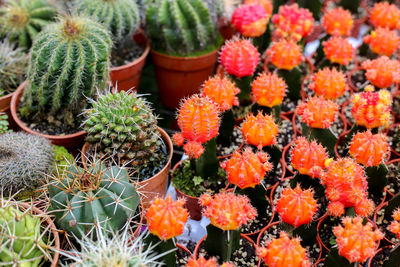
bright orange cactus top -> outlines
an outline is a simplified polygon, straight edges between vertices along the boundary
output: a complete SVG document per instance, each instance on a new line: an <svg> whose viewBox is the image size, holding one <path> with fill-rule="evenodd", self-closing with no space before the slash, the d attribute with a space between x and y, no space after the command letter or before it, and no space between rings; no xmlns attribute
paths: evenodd
<svg viewBox="0 0 400 267"><path fill-rule="evenodd" d="M146 212L146 219L148 223L148 227L151 234L158 236L162 240L167 240L171 238L182 234L184 230L184 226L188 218L188 211L183 207L185 203L185 199L179 199L175 201L172 200L171 196L168 196L165 200L161 198L156 198L152 203Z"/></svg>
<svg viewBox="0 0 400 267"><path fill-rule="evenodd" d="M376 3L372 9L370 15L370 20L371 24L375 27L379 27L388 28L392 30L399 26L398 24L400 20L400 11L395 4L389 4L388 2L384 1L385 2Z"/></svg>
<svg viewBox="0 0 400 267"><path fill-rule="evenodd" d="M328 158L325 148L314 140L310 142L304 137L298 137L295 142L295 144L291 152L291 164L293 168L297 170L300 174L304 175L308 175L312 177L318 176L325 167L325 162Z"/></svg>
<svg viewBox="0 0 400 267"><path fill-rule="evenodd" d="M270 16L267 12L261 5L255 4L246 4L238 7L234 12L232 16L232 23L236 30L244 36L247 37L258 37L262 35L266 30L267 24Z"/></svg>
<svg viewBox="0 0 400 267"><path fill-rule="evenodd" d="M245 4L257 4L263 7L266 11L268 15L268 20L271 17L273 9L272 1L270 0L245 0L244 3Z"/></svg>
<svg viewBox="0 0 400 267"><path fill-rule="evenodd" d="M344 73L340 71L338 71L334 68L331 69L327 67L326 68L318 70L318 72L312 77L313 83L309 85L310 89L314 91L318 95L325 97L325 98L334 100L342 96L347 89L348 91L348 86L346 81L346 77Z"/></svg>
<svg viewBox="0 0 400 267"><path fill-rule="evenodd" d="M317 202L314 198L311 189L306 190L302 190L298 184L295 189L287 188L283 189L281 196L276 203L276 210L281 218L282 222L289 224L295 227L298 227L304 224L307 224L311 222L318 208Z"/></svg>
<svg viewBox="0 0 400 267"><path fill-rule="evenodd" d="M228 230L236 230L249 221L255 219L257 215L257 211L250 203L249 199L245 196L238 196L231 192L221 192L213 196L206 194L201 195L200 200L200 204L204 207L203 212L204 216L210 218L211 224L225 231Z"/></svg>
<svg viewBox="0 0 400 267"><path fill-rule="evenodd" d="M334 103L333 101L324 99L323 97L318 97L317 96L310 98L305 104L304 102L299 104L296 110L298 115L301 117L302 121L312 128L329 128L331 124L335 121L336 115L339 108L338 104Z"/></svg>
<svg viewBox="0 0 400 267"><path fill-rule="evenodd" d="M369 81L374 85L380 88L386 88L391 86L391 85L400 81L400 62L397 60L391 60L386 56L382 56L378 58L373 60L367 60L362 63L362 67L366 72L366 76Z"/></svg>
<svg viewBox="0 0 400 267"><path fill-rule="evenodd" d="M268 146L276 143L276 136L278 133L278 126L276 125L273 117L269 115L264 115L260 112L255 116L251 114L247 116L242 126L242 134L246 143L252 145L257 146L258 149L262 149L262 147Z"/></svg>
<svg viewBox="0 0 400 267"><path fill-rule="evenodd" d="M236 96L240 91L232 81L225 77L215 76L208 79L204 84L202 90L202 95L209 97L213 101L219 105L221 111L225 111L235 106L239 105L238 99Z"/></svg>
<svg viewBox="0 0 400 267"><path fill-rule="evenodd" d="M359 132L355 135L353 137L349 150L349 154L359 163L365 166L378 166L382 163L390 148L387 139L386 135L382 134L372 134L370 130L364 132Z"/></svg>
<svg viewBox="0 0 400 267"><path fill-rule="evenodd" d="M326 57L327 58L333 63L337 63L342 65L346 65L350 63L353 58L355 51L353 47L348 41L347 39L342 37L336 36L335 36L322 43L324 52Z"/></svg>
<svg viewBox="0 0 400 267"><path fill-rule="evenodd" d="M396 30L391 30L384 28L378 27L368 35L363 38L364 42L369 45L372 51L377 54L380 55L392 56L398 49L400 44L400 38L397 34Z"/></svg>
<svg viewBox="0 0 400 267"><path fill-rule="evenodd" d="M284 5L280 6L278 15L277 13L272 17L272 21L275 25L276 29L274 34L277 39L285 38L294 40L295 42L299 41L304 37L310 34L313 30L314 24L314 20L311 12L307 9L299 8L297 4L290 5Z"/></svg>
<svg viewBox="0 0 400 267"><path fill-rule="evenodd" d="M363 218L357 217L352 218L346 217L341 220L345 227L340 225L333 228L333 232L336 237L336 241L339 249L339 255L343 256L351 263L355 262L362 263L366 261L370 257L374 256L378 247L378 241L384 238L383 233L378 230L373 230L373 226L369 221L363 226Z"/></svg>
<svg viewBox="0 0 400 267"><path fill-rule="evenodd" d="M187 263L186 267L218 267L218 265L216 259L212 257L213 258L208 259L208 260L204 258L205 257L201 255L198 259L196 259L193 257L191 257ZM230 263L225 263L220 266L222 267L233 267L235 266Z"/></svg>
<svg viewBox="0 0 400 267"><path fill-rule="evenodd" d="M353 20L351 14L348 10L345 10L341 7L337 8L335 8L330 10L324 14L323 19L323 23L325 30L329 35L336 36L349 36L353 27Z"/></svg>
<svg viewBox="0 0 400 267"><path fill-rule="evenodd" d="M257 249L257 255L262 258L265 264L270 267L281 267L285 266L298 267L310 267L311 264L308 258L306 250L301 246L299 239L295 238L290 238L287 233L282 231L280 234L280 238L274 239L268 244L267 248L261 247Z"/></svg>
<svg viewBox="0 0 400 267"><path fill-rule="evenodd" d="M396 209L392 215L394 221L392 221L389 227L389 229L392 233L396 234L398 239L400 239L400 209Z"/></svg>
<svg viewBox="0 0 400 267"><path fill-rule="evenodd" d="M267 73L263 72L253 81L252 88L252 92L255 98L257 103L261 106L266 106L271 108L281 104L285 95L287 87L285 81L281 78L275 73Z"/></svg>
<svg viewBox="0 0 400 267"><path fill-rule="evenodd" d="M242 189L250 187L254 187L259 184L266 174L268 172L272 169L273 165L268 162L269 157L268 154L261 152L253 153L251 148L249 147L244 150L243 154L237 151L233 154L231 158L221 163L221 167L227 172L228 177L228 181L232 184L239 186Z"/></svg>
<svg viewBox="0 0 400 267"><path fill-rule="evenodd" d="M273 42L270 48L266 52L268 59L273 65L279 69L291 70L300 64L303 59L303 56L299 45L293 41L283 39L276 42Z"/></svg>
<svg viewBox="0 0 400 267"><path fill-rule="evenodd" d="M391 106L392 100L390 92L384 89L377 92L373 92L374 90L373 86L368 86L365 88L365 92L355 94L352 96L352 100L353 106L351 112L353 117L358 125L363 126L367 128L386 127L389 125L391 116Z"/></svg>

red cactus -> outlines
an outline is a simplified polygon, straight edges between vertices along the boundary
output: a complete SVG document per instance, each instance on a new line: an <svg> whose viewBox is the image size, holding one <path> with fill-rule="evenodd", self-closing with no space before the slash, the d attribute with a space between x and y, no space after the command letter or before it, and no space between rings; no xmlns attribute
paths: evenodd
<svg viewBox="0 0 400 267"><path fill-rule="evenodd" d="M310 223L318 208L317 201L314 199L312 191L310 189L306 190L302 190L298 184L295 189L287 188L283 189L281 196L276 203L276 210L280 216L283 222L298 227L304 224Z"/></svg>
<svg viewBox="0 0 400 267"><path fill-rule="evenodd" d="M220 54L220 62L227 72L230 74L240 78L246 76L250 76L254 74L255 69L259 62L260 54L250 41L246 39L233 39L233 40L226 42L222 48Z"/></svg>
<svg viewBox="0 0 400 267"><path fill-rule="evenodd" d="M152 203L148 209L146 213L146 219L148 223L148 227L151 234L158 236L162 240L167 240L171 238L179 235L183 233L185 224L188 218L188 211L183 207L185 203L185 199L179 199L174 202L169 195L165 200L161 198L156 198Z"/></svg>
<svg viewBox="0 0 400 267"><path fill-rule="evenodd" d="M394 221L392 221L389 227L389 229L392 233L396 234L398 239L400 239L400 209L396 209L392 215Z"/></svg>
<svg viewBox="0 0 400 267"><path fill-rule="evenodd" d="M215 76L208 79L204 84L202 90L202 95L208 97L220 106L220 111L225 111L239 104L238 98L236 96L240 91L235 85L235 84L226 77Z"/></svg>
<svg viewBox="0 0 400 267"><path fill-rule="evenodd" d="M349 154L359 163L365 166L378 166L382 163L390 148L387 139L386 135L382 134L372 134L370 130L364 132L358 132L353 138L349 150Z"/></svg>
<svg viewBox="0 0 400 267"><path fill-rule="evenodd" d="M293 41L283 39L276 42L272 43L271 47L265 52L270 62L277 68L282 69L290 70L299 65L303 59L301 49L299 45Z"/></svg>
<svg viewBox="0 0 400 267"><path fill-rule="evenodd" d="M378 245L377 241L381 240L384 236L383 233L378 230L372 230L373 226L372 223L368 222L363 226L363 219L359 217L352 218L346 217L341 220L345 227L340 225L333 228L333 232L336 237L337 244L339 249L339 255L343 256L351 263L355 262L362 263L366 261L369 258L375 255Z"/></svg>
<svg viewBox="0 0 400 267"><path fill-rule="evenodd" d="M291 164L293 168L297 170L300 174L307 175L314 177L318 176L325 167L324 164L328 157L325 148L321 145L314 141L309 142L305 137L298 137L292 150L291 151Z"/></svg>
<svg viewBox="0 0 400 267"><path fill-rule="evenodd" d="M325 41L322 43L324 52L326 57L327 58L333 63L337 63L342 65L346 65L350 63L353 58L354 54L354 49L352 45L348 42L348 39L336 36L335 36L328 39L330 40Z"/></svg>
<svg viewBox="0 0 400 267"><path fill-rule="evenodd" d="M272 116L268 115L263 115L260 111L257 116L251 115L247 116L243 124L242 129L242 134L246 142L251 145L257 146L258 149L261 149L262 147L271 145L276 142L276 136L278 133L278 127L275 122Z"/></svg>
<svg viewBox="0 0 400 267"><path fill-rule="evenodd" d="M234 12L232 16L232 23L236 30L244 36L247 37L257 37L262 35L266 30L267 24L270 16L265 9L261 6L257 4L246 4L238 7Z"/></svg>
<svg viewBox="0 0 400 267"><path fill-rule="evenodd" d="M348 90L347 81L346 83L346 78L343 72L338 71L334 68L331 69L327 67L323 69L320 69L313 77L313 83L309 87L318 95L325 97L325 98L334 100L343 95L346 90Z"/></svg>
<svg viewBox="0 0 400 267"><path fill-rule="evenodd" d="M265 174L271 170L273 166L272 164L268 162L269 157L268 154L261 152L253 153L251 148L247 147L243 153L235 152L231 158L221 163L221 167L225 169L227 173L228 177L228 181L232 184L239 186L242 189L249 187L253 187L261 182L262 179L264 179Z"/></svg>
<svg viewBox="0 0 400 267"><path fill-rule="evenodd" d="M382 56L374 60L367 60L362 63L362 68L366 70L366 76L369 81L374 85L380 88L385 88L391 86L391 85L400 81L400 62L396 60L391 60L386 56Z"/></svg>
<svg viewBox="0 0 400 267"><path fill-rule="evenodd" d="M223 230L236 230L240 227L248 222L248 220L252 220L256 218L257 214L256 210L250 203L249 199L245 196L238 196L231 192L221 192L212 196L208 194L203 194L200 198L200 204L206 208L203 211L204 216L210 218L211 224Z"/></svg>
<svg viewBox="0 0 400 267"><path fill-rule="evenodd" d="M263 72L258 76L256 80L253 81L252 88L252 92L255 98L257 103L262 106L266 106L271 108L281 104L285 95L287 87L285 81L281 78L275 73L267 73Z"/></svg>
<svg viewBox="0 0 400 267"><path fill-rule="evenodd" d="M329 128L331 124L335 121L337 110L338 112L339 106L330 100L327 100L321 97L312 97L305 103L299 104L296 110L298 115L302 118L302 121L312 128Z"/></svg>
<svg viewBox="0 0 400 267"><path fill-rule="evenodd" d="M368 44L373 52L379 55L385 55L389 57L391 56L398 50L400 42L400 38L397 34L396 30L391 30L384 28L379 27L371 32L370 35L365 36L363 40L367 44Z"/></svg>
<svg viewBox="0 0 400 267"><path fill-rule="evenodd" d="M299 239L295 238L290 238L286 232L280 232L280 238L274 239L268 244L267 248L261 247L257 249L257 255L262 258L265 264L270 267L281 267L285 266L298 267L310 267L311 264L309 260L305 249L301 245Z"/></svg>
<svg viewBox="0 0 400 267"><path fill-rule="evenodd" d="M323 24L326 31L329 35L336 36L350 36L353 25L353 20L351 14L348 10L345 10L341 7L338 8L332 9L325 13L324 17L323 18Z"/></svg>
<svg viewBox="0 0 400 267"><path fill-rule="evenodd" d="M245 0L244 3L245 4L257 4L263 7L267 13L268 15L268 20L271 17L273 9L272 1L270 0Z"/></svg>
<svg viewBox="0 0 400 267"><path fill-rule="evenodd" d="M375 27L380 27L387 28L392 30L399 26L398 24L400 20L400 11L395 4L390 4L387 2L379 2L381 3L376 3L372 9L370 15L370 20L371 24Z"/></svg>

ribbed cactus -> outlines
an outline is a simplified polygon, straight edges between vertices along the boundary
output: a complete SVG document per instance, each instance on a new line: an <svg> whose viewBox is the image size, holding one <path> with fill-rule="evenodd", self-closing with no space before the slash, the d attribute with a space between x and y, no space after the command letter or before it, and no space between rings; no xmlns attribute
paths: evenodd
<svg viewBox="0 0 400 267"><path fill-rule="evenodd" d="M375 86L380 88L384 88L389 87L394 84L400 82L400 62L397 60L392 60L386 56L382 56L373 60L367 60L362 63L361 66L366 72L365 75L368 80Z"/></svg>
<svg viewBox="0 0 400 267"><path fill-rule="evenodd" d="M75 0L75 5L78 13L84 15L88 15L100 22L111 32L114 42L118 43L136 31L140 24L139 10L136 1L130 0Z"/></svg>
<svg viewBox="0 0 400 267"><path fill-rule="evenodd" d="M18 42L18 46L22 48L29 49L40 30L45 26L56 16L56 9L50 4L48 0L7 0L4 5L0 9L0 35L9 37L12 42Z"/></svg>
<svg viewBox="0 0 400 267"><path fill-rule="evenodd" d="M383 134L373 134L370 130L363 132L359 132L354 135L351 143L349 149L349 154L359 163L365 166L379 166L384 160L388 153L390 149L389 144L387 140L387 136Z"/></svg>
<svg viewBox="0 0 400 267"><path fill-rule="evenodd" d="M385 28L394 29L399 26L400 16L400 11L398 7L394 4L389 4L389 2L383 1L385 2L376 3L373 7L370 13L370 22L375 28L377 27L381 27Z"/></svg>
<svg viewBox="0 0 400 267"><path fill-rule="evenodd" d="M122 228L126 224L129 219L133 217L140 202L140 198L134 187L129 181L129 175L127 171L119 167L114 166L107 168L102 165L101 162L90 162L86 169L74 164L66 171L66 175L57 175L53 176L49 183L50 210L55 216L55 221L57 225L68 233L80 238L91 234L95 227L99 227L116 231Z"/></svg>
<svg viewBox="0 0 400 267"><path fill-rule="evenodd" d="M241 129L244 139L248 144L256 146L260 151L263 147L272 145L276 143L276 136L278 133L278 127L275 122L272 116L268 115L264 115L260 112L255 116L252 114L246 117Z"/></svg>
<svg viewBox="0 0 400 267"><path fill-rule="evenodd" d="M25 118L39 114L38 118L43 120L48 114L57 114L61 113L66 124L77 127L74 117L81 113L87 102L85 97L94 97L97 88L103 88L108 80L109 70L109 57L112 44L110 37L106 29L98 23L84 17L73 16L62 18L57 22L50 25L38 35L32 47L30 63L28 74L28 83L25 89L23 105L19 112Z"/></svg>
<svg viewBox="0 0 400 267"><path fill-rule="evenodd" d="M344 73L333 68L331 69L326 67L326 68L318 70L318 72L312 76L313 83L309 84L309 88L314 91L316 95L321 96L328 99L334 100L340 97L344 94L347 89L348 91L347 79Z"/></svg>
<svg viewBox="0 0 400 267"><path fill-rule="evenodd" d="M214 76L209 78L204 84L202 88L202 94L204 97L208 97L213 101L218 104L220 111L225 111L230 109L234 106L240 105L238 99L236 96L240 91L232 81L225 77Z"/></svg>
<svg viewBox="0 0 400 267"><path fill-rule="evenodd" d="M216 24L212 19L208 5L201 0L156 0L151 3L149 3L146 12L147 29L150 37L153 49L170 54L176 54L180 56L187 56L197 52L212 50L216 48L218 32Z"/></svg>
<svg viewBox="0 0 400 267"><path fill-rule="evenodd" d="M397 51L400 44L400 38L398 35L396 30L391 30L384 28L379 27L374 30L368 35L363 38L364 43L368 44L371 50L375 53L382 56L383 55L390 57Z"/></svg>
<svg viewBox="0 0 400 267"><path fill-rule="evenodd" d="M303 102L299 104L296 110L297 114L301 117L302 121L310 127L313 128L317 128L321 129L325 128L329 128L336 118L337 113L339 109L339 105L330 100L324 99L323 97L319 97L315 96L316 97L308 98L307 102Z"/></svg>
<svg viewBox="0 0 400 267"><path fill-rule="evenodd" d="M281 104L286 93L287 86L284 80L275 73L267 73L263 72L253 81L252 88L252 93L255 98L258 105L262 106L266 106L271 108Z"/></svg>

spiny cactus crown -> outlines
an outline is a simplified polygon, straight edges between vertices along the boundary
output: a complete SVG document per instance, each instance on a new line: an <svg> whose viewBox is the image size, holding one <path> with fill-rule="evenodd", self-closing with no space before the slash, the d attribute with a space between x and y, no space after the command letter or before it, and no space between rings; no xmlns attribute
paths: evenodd
<svg viewBox="0 0 400 267"><path fill-rule="evenodd" d="M256 146L260 150L266 146L272 145L276 143L276 136L278 133L278 126L276 125L273 117L269 115L263 115L261 111L255 116L252 114L248 115L245 120L243 124L241 129L244 139L248 144Z"/></svg>
<svg viewBox="0 0 400 267"><path fill-rule="evenodd" d="M386 88L391 86L392 84L400 82L400 62L397 60L392 60L386 56L382 56L378 58L373 60L367 60L362 63L361 66L366 71L365 75L370 82L374 85L380 88Z"/></svg>
<svg viewBox="0 0 400 267"><path fill-rule="evenodd" d="M187 56L197 52L208 51L214 50L217 42L218 32L216 26L217 25L212 19L208 5L201 0L156 0L151 3L149 3L146 12L147 29L150 37L153 48L161 52L176 54L180 56Z"/></svg>
<svg viewBox="0 0 400 267"><path fill-rule="evenodd" d="M220 111L224 111L228 110L234 106L240 105L238 99L236 96L240 91L232 81L225 77L221 77L217 75L209 78L204 84L202 88L201 92L204 97L209 97L213 101L219 105Z"/></svg>
<svg viewBox="0 0 400 267"><path fill-rule="evenodd" d="M340 71L336 70L336 68L331 68L325 67L327 68L320 69L312 78L313 82L309 86L310 89L314 91L316 95L322 96L328 99L334 100L342 96L347 89L348 91L347 79L344 73Z"/></svg>
<svg viewBox="0 0 400 267"><path fill-rule="evenodd" d="M219 266L218 264L216 258L212 257L208 259L204 258L203 254L202 256L201 254L197 259L193 257L191 257L188 261L186 266L184 267L217 267ZM220 264L220 267L234 267L234 265L228 262L226 262L221 265Z"/></svg>
<svg viewBox="0 0 400 267"><path fill-rule="evenodd" d="M305 102L299 104L296 110L297 114L301 117L302 121L312 128L329 128L331 124L335 121L336 117L339 107L336 103L330 100L327 100L322 97L316 96L309 99Z"/></svg>
<svg viewBox="0 0 400 267"><path fill-rule="evenodd" d="M400 44L400 38L398 35L396 30L391 30L384 28L379 27L374 30L368 35L363 37L364 43L368 44L371 50L375 53L379 55L385 55L389 57L393 55L397 51Z"/></svg>
<svg viewBox="0 0 400 267"><path fill-rule="evenodd" d="M359 163L365 166L379 166L384 160L390 148L389 144L387 140L387 136L383 134L372 134L370 130L363 132L359 132L354 135L349 149L349 154Z"/></svg>
<svg viewBox="0 0 400 267"><path fill-rule="evenodd" d="M398 208L393 212L392 216L394 220L391 223L389 227L389 230L393 233L397 235L397 239L398 237L400 240L400 209Z"/></svg>
<svg viewBox="0 0 400 267"><path fill-rule="evenodd" d="M324 53L326 57L330 62L339 64L343 65L347 65L350 63L354 56L355 51L353 47L349 42L347 38L345 38L337 36L332 37L326 41L322 42L323 48Z"/></svg>
<svg viewBox="0 0 400 267"><path fill-rule="evenodd" d="M301 48L298 44L293 41L283 39L276 42L272 43L271 47L266 51L266 56L267 54L268 59L276 68L280 69L291 70L299 65L303 59Z"/></svg>
<svg viewBox="0 0 400 267"><path fill-rule="evenodd" d="M389 2L383 1L385 2L376 3L373 7L370 13L370 20L371 24L375 27L380 27L392 29L399 28L400 15L400 11L398 7L394 4L390 4Z"/></svg>
<svg viewBox="0 0 400 267"><path fill-rule="evenodd" d="M265 9L261 6L257 4L245 4L247 5L242 5L237 8L234 12L232 18L232 23L236 30L240 32L243 36L248 37L257 37L262 35L266 31L267 25L269 19L269 15Z"/></svg>
<svg viewBox="0 0 400 267"><path fill-rule="evenodd" d="M286 93L287 86L284 80L275 73L267 73L263 72L253 81L252 88L252 93L256 100L257 104L262 106L266 106L271 108L281 104Z"/></svg>
<svg viewBox="0 0 400 267"><path fill-rule="evenodd" d="M325 12L323 19L323 23L325 30L329 35L336 36L349 36L353 27L353 20L350 11L346 10L341 7L337 8L335 8Z"/></svg>

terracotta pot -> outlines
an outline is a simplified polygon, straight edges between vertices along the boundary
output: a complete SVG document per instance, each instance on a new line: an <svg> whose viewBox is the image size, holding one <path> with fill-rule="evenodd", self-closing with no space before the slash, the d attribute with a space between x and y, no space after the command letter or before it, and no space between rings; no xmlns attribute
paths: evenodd
<svg viewBox="0 0 400 267"><path fill-rule="evenodd" d="M171 165L171 162L173 154L173 147L171 139L165 131L158 126L158 130L160 133L162 138L166 144L168 148L169 152L168 161L162 170L152 177L144 181L139 181L137 187L141 194L143 209L146 210L150 205L153 199L157 197L164 197L166 193L168 182L168 176ZM87 167L87 160L89 149L91 144L85 142L84 146L82 147L81 156L82 163L84 167Z"/></svg>
<svg viewBox="0 0 400 267"><path fill-rule="evenodd" d="M122 66L116 67L111 68L110 74L110 78L113 86L119 90L117 91L122 91L122 90L126 91L133 88L135 92L139 87L140 80L142 72L146 59L146 58L149 53L150 49L150 45L146 36L142 30L133 36L134 41L143 47L144 47L144 51L142 55L131 63Z"/></svg>
<svg viewBox="0 0 400 267"><path fill-rule="evenodd" d="M63 146L72 152L76 148L81 147L85 137L86 133L85 131L80 131L76 133L62 136L51 135L43 134L39 132L33 130L27 127L25 123L18 117L17 110L26 85L28 81L26 81L20 85L15 92L12 97L10 106L11 110L11 116L15 121L19 128L28 133L41 136L46 138L52 142L52 144L56 145Z"/></svg>
<svg viewBox="0 0 400 267"><path fill-rule="evenodd" d="M213 74L218 57L218 49L204 55L195 57L178 57L160 53L153 50L151 52L155 68L160 97L162 102L165 107L175 110L179 105L181 99L196 93L200 92L200 87L209 76Z"/></svg>

